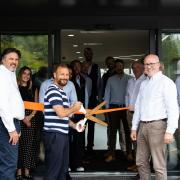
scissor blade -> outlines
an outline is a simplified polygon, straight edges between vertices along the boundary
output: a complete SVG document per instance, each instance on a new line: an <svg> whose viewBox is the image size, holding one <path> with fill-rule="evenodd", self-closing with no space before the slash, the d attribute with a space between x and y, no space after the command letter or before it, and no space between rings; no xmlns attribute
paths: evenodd
<svg viewBox="0 0 180 180"><path fill-rule="evenodd" d="M108 126L108 124L101 120L93 116L88 116L88 119L92 121L100 124L104 126Z"/></svg>
<svg viewBox="0 0 180 180"><path fill-rule="evenodd" d="M90 111L86 111L89 113L87 113L87 117L96 113L96 111L97 111L108 102L104 101L100 103L100 104Z"/></svg>

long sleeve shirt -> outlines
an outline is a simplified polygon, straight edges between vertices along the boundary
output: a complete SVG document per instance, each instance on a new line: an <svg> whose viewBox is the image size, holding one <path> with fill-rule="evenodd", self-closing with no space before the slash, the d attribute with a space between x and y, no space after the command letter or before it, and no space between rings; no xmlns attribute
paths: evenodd
<svg viewBox="0 0 180 180"><path fill-rule="evenodd" d="M121 76L117 74L112 76L108 79L108 80L106 85L104 99L107 102L106 107L107 108L109 108L109 104L119 104L117 105L125 104L125 97L126 93L127 83L130 77L129 75L125 74L124 74Z"/></svg>
<svg viewBox="0 0 180 180"><path fill-rule="evenodd" d="M7 69L4 65L0 65L0 116L2 120L5 127L7 128L8 132L11 132L15 130L14 119L15 118L19 120L25 119L24 118L25 114L23 101L20 94L17 83L16 78L15 72L12 72Z"/></svg>
<svg viewBox="0 0 180 180"><path fill-rule="evenodd" d="M143 74L137 79L134 77L128 80L128 82L126 92L126 106L129 106L129 110L132 111L134 111L134 106L139 92L140 86L143 80L145 80L146 76Z"/></svg>
<svg viewBox="0 0 180 180"><path fill-rule="evenodd" d="M71 81L68 81L67 85L62 89L65 91L65 92L68 98L68 100L70 104L70 105L77 101L77 96L76 91L74 85ZM53 82L53 78L51 78L47 80L42 83L40 88L39 97L39 102L44 103L45 92L46 92L48 88Z"/></svg>
<svg viewBox="0 0 180 180"><path fill-rule="evenodd" d="M173 134L178 126L178 122L179 114L177 99L177 92L176 87L174 82L166 76L161 73L163 72L158 72L150 78L146 78L141 84L140 89L135 106L135 112L133 117L132 126L132 130L137 130L137 129L139 125L140 121L149 121L163 119L167 118L167 127L166 132L171 133Z"/></svg>

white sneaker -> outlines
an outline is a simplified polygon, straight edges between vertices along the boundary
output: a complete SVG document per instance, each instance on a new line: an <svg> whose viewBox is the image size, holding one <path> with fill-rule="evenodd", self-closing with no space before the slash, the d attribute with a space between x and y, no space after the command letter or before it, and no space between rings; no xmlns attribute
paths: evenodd
<svg viewBox="0 0 180 180"><path fill-rule="evenodd" d="M77 170L75 171L80 172L84 172L84 167L79 167L75 169Z"/></svg>

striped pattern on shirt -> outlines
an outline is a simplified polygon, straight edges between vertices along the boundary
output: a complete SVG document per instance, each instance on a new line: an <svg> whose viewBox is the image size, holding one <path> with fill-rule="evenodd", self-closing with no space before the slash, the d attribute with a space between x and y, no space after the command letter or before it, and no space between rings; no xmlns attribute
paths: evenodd
<svg viewBox="0 0 180 180"><path fill-rule="evenodd" d="M65 92L56 85L55 84L51 84L45 94L44 103L44 116L45 114L44 125L43 130L47 132L57 132L65 134L68 134L69 128L69 117L60 118L56 113L53 108L53 106L58 105L60 105L64 107L65 108L69 108L68 98L67 97Z"/></svg>

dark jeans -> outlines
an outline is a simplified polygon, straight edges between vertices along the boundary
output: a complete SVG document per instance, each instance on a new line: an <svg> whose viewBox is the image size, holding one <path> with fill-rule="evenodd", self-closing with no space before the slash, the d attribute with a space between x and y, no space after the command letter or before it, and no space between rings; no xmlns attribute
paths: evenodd
<svg viewBox="0 0 180 180"><path fill-rule="evenodd" d="M0 117L0 180L13 180L14 178L17 166L18 152L18 143L15 145L11 145L13 144L9 143L9 134L2 121ZM20 130L20 126L19 121L14 119L14 123L17 131L18 133Z"/></svg>
<svg viewBox="0 0 180 180"><path fill-rule="evenodd" d="M131 147L130 130L128 125L127 116L126 110L119 110L121 111L116 111L109 113L109 145L110 151L115 151L116 143L116 136L118 129L120 132L121 120L122 122L125 133L126 147L127 154L128 153L130 153L132 148ZM110 108L118 108L118 106L114 105L110 105Z"/></svg>

